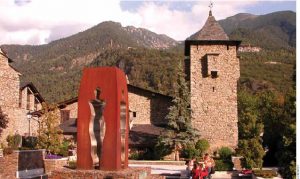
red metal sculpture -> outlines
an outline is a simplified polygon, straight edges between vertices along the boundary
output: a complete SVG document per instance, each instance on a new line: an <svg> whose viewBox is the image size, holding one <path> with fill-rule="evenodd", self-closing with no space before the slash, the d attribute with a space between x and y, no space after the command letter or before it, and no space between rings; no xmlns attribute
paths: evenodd
<svg viewBox="0 0 300 179"><path fill-rule="evenodd" d="M79 91L78 104L77 135L77 169L93 169L99 164L100 170L120 170L128 167L128 133L129 125L128 121L129 117L128 108L128 100L127 81L124 73L120 69L113 67L104 67L100 68L90 68L84 69Z"/></svg>

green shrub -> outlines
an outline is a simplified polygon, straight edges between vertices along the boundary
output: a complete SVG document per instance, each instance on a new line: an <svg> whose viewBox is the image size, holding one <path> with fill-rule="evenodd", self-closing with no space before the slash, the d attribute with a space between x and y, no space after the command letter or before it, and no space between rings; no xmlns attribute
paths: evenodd
<svg viewBox="0 0 300 179"><path fill-rule="evenodd" d="M63 141L59 147L59 151L58 154L64 157L67 157L69 153L69 149L70 143L68 140L63 140Z"/></svg>
<svg viewBox="0 0 300 179"><path fill-rule="evenodd" d="M230 160L233 153L233 152L230 148L226 147L221 147L218 152L220 157L220 159L225 160Z"/></svg>
<svg viewBox="0 0 300 179"><path fill-rule="evenodd" d="M201 139L197 141L195 145L195 147L198 151L198 155L200 156L204 156L202 155L208 150L210 146L208 141L205 139Z"/></svg>
<svg viewBox="0 0 300 179"><path fill-rule="evenodd" d="M160 137L159 137L155 145L152 150L153 150L153 159L156 160L160 160L162 159L166 156L172 153L172 147L163 142L163 139Z"/></svg>
<svg viewBox="0 0 300 179"><path fill-rule="evenodd" d="M218 171L230 171L232 170L234 165L233 164L231 161L225 160L226 161L222 160L215 160L215 170Z"/></svg>
<svg viewBox="0 0 300 179"><path fill-rule="evenodd" d="M134 152L130 153L130 154L128 158L132 160L139 160L140 158L140 154L137 152Z"/></svg>
<svg viewBox="0 0 300 179"><path fill-rule="evenodd" d="M272 178L277 176L277 172L276 172L272 170L254 170L253 173L258 177L268 178Z"/></svg>
<svg viewBox="0 0 300 179"><path fill-rule="evenodd" d="M13 150L17 150L20 146L21 148L22 143L22 139L21 135L17 134L13 135L8 135L6 139L8 143L8 147L12 148Z"/></svg>
<svg viewBox="0 0 300 179"><path fill-rule="evenodd" d="M199 157L199 153L197 149L191 144L187 145L181 152L181 156L184 158L188 158L190 159L195 157Z"/></svg>

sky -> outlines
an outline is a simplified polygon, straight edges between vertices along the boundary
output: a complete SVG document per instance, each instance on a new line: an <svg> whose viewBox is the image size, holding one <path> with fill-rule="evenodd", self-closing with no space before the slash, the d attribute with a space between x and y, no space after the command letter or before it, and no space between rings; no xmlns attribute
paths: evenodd
<svg viewBox="0 0 300 179"><path fill-rule="evenodd" d="M144 1L96 0L0 0L0 44L23 44L36 45L45 44L58 39L72 35L92 27L104 21L112 21L119 22L124 26L132 25L136 27L145 28L159 34L165 34L176 40L183 40L192 34L201 29L207 18L209 10L210 0L191 1L185 0ZM214 16L218 20L240 13L250 13L260 15L277 11L288 10L296 11L296 1L289 1L285 0L277 1L245 0L214 0L212 10Z"/></svg>

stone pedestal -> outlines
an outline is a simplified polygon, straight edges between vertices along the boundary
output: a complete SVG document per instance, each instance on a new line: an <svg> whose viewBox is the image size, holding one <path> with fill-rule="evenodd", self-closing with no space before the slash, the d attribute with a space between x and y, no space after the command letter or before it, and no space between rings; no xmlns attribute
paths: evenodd
<svg viewBox="0 0 300 179"><path fill-rule="evenodd" d="M51 172L55 170L65 168L63 167L68 165L68 158L63 158L61 159L44 159L45 171L46 172L44 173L51 174Z"/></svg>
<svg viewBox="0 0 300 179"><path fill-rule="evenodd" d="M111 171L91 170L74 170L65 168L63 169L52 171L52 173L49 177L49 179L68 179L72 178L81 179L146 179L151 178L151 168L147 167L149 168L128 168L123 170L117 171Z"/></svg>
<svg viewBox="0 0 300 179"><path fill-rule="evenodd" d="M44 169L44 164L43 160L44 156L44 150L29 150L19 151L17 150L13 152L13 153L0 158L0 178L7 178L11 179L18 178L28 178L37 176L35 177L41 177L45 176Z"/></svg>

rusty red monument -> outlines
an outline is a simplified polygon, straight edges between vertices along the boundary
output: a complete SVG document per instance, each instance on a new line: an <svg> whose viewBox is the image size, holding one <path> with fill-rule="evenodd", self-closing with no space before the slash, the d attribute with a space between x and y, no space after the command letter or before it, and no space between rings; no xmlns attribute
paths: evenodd
<svg viewBox="0 0 300 179"><path fill-rule="evenodd" d="M100 170L120 170L128 167L128 133L129 125L128 120L129 116L128 109L128 99L127 82L124 72L115 67L102 67L100 68L88 68L84 69L79 91L78 104L77 137L77 169L94 169L98 164Z"/></svg>

